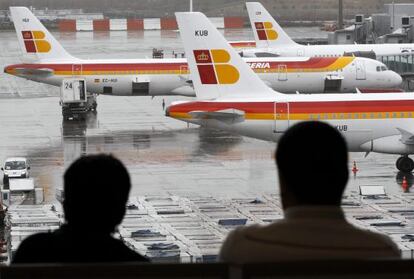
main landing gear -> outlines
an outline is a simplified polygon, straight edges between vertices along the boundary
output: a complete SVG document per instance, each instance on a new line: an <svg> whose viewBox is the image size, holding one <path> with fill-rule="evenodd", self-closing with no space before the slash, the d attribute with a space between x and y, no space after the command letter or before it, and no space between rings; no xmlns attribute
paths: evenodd
<svg viewBox="0 0 414 279"><path fill-rule="evenodd" d="M397 169L403 172L412 172L414 168L414 162L410 157L409 159L408 155L404 155L397 159L396 164Z"/></svg>

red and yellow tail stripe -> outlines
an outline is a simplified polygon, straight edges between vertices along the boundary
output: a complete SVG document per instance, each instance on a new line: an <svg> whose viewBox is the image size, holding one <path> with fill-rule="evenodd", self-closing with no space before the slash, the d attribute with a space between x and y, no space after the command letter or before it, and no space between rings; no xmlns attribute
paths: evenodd
<svg viewBox="0 0 414 279"><path fill-rule="evenodd" d="M271 22L256 22L254 23L259 40L276 40L278 37L278 33L274 30L273 25Z"/></svg>
<svg viewBox="0 0 414 279"><path fill-rule="evenodd" d="M41 31L22 31L22 35L26 50L29 53L46 53L50 51L51 50L51 46L49 42L45 40L45 33Z"/></svg>
<svg viewBox="0 0 414 279"><path fill-rule="evenodd" d="M233 66L229 64L230 60L230 54L226 50L222 49L204 49L200 50L195 50L193 51L199 74L200 78L202 84L233 84L237 82L240 76L239 71Z"/></svg>

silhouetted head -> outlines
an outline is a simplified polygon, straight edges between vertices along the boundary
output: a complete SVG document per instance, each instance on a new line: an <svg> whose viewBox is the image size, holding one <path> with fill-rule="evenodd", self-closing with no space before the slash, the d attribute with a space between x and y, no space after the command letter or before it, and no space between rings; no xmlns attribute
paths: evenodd
<svg viewBox="0 0 414 279"><path fill-rule="evenodd" d="M279 174L280 187L283 206L286 210L289 206L300 205L340 205L342 195L348 180L348 156L346 143L343 137L336 129L329 125L322 122L312 121L307 122L302 122L291 127L281 138L278 144L275 156Z"/></svg>
<svg viewBox="0 0 414 279"><path fill-rule="evenodd" d="M129 175L124 165L117 159L111 155L90 155L81 157L71 164L64 174L64 198L63 205L66 222L73 227L81 228L85 230L108 233L113 232L115 228L122 220L125 213L125 208L131 185Z"/></svg>

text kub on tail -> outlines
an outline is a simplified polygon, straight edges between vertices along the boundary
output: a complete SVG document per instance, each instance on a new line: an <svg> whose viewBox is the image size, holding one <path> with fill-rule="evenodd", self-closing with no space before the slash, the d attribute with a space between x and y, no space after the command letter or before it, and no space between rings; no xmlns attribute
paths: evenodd
<svg viewBox="0 0 414 279"><path fill-rule="evenodd" d="M202 100L221 98L232 98L252 96L268 96L276 93L265 84L242 59L238 53L232 48L222 35L207 18L203 13L193 13L181 12L176 14L177 20L184 46L187 55L188 63L197 97Z"/></svg>

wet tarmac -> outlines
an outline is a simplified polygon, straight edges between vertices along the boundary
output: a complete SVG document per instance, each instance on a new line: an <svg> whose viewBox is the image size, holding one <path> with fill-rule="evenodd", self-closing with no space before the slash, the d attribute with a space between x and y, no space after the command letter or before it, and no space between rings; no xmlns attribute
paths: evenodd
<svg viewBox="0 0 414 279"><path fill-rule="evenodd" d="M0 73L0 163L10 156L24 156L29 159L36 186L44 188L46 204L55 203L62 187L62 175L66 167L75 159L84 154L105 152L114 154L125 163L131 175L133 184L127 214L120 228L120 237L137 251L155 258L188 261L214 261L225 235L239 223L267 223L283 217L277 187L278 181L273 156L276 144L211 130L201 129L164 116L161 97L126 97L98 96L98 112L89 114L86 122L62 121L57 88L20 79ZM389 234L399 245L406 258L413 258L413 224L412 220L414 196L410 189L414 181L413 175L398 173L394 165L398 156L375 154L350 153L350 164L355 160L359 171L349 179L344 207L348 220L358 226ZM121 32L56 34L58 39L71 54L84 58L127 58L150 57L153 46L165 48L165 54L183 50L176 31L151 31L138 33ZM44 217L37 220L39 229L50 229L52 225L56 227L60 216L48 205L18 207L9 209L9 220L12 225L9 248L15 249L23 238L35 231L31 228L13 226L13 222L28 221L34 213ZM0 67L22 61L14 32L2 32L0 36ZM374 199L365 199L358 194L360 185L379 185L385 188L387 196ZM241 40L252 39L249 29L224 33L230 40ZM162 243L163 252L148 255L150 246ZM164 97L166 104L185 97ZM405 175L410 188L402 189L401 184ZM317 30L311 29L301 35L320 34ZM298 176L304 166L298 165ZM320 173L324 173L324 166L320 165ZM303 183L309 183L304 176Z"/></svg>
<svg viewBox="0 0 414 279"><path fill-rule="evenodd" d="M113 153L126 163L131 174L134 186L131 195L165 194L170 195L186 196L193 193L233 198L245 195L254 196L277 193L277 176L272 156L276 144L215 131L202 129L165 117L162 108L162 97L124 97L98 96L98 112L89 116L86 123L62 121L57 88L28 81L0 73L0 162L10 156L25 156L29 158L32 168L32 173L37 185L45 188L47 202L55 200L55 189L62 187L61 177L65 167L81 154L103 152ZM71 54L84 58L124 58L149 57L153 47L163 47L166 53L182 50L181 42L176 31L149 31L133 33L123 32L85 33L54 33ZM356 159L359 170L357 177L350 180L349 189L357 189L359 185L383 185L390 193L399 193L403 191L400 187L402 176L398 174L394 166L397 156L372 154L365 158L363 153L351 154L351 162ZM4 50L0 55L0 66L22 61L14 32L1 32L0 37L0 47ZM249 29L225 31L225 36L231 40L253 39ZM166 105L175 100L185 97L165 97ZM308 35L313 32L320 35L320 31L310 28L304 34ZM412 184L413 177L408 174L408 181ZM303 33L297 32L299 37Z"/></svg>

